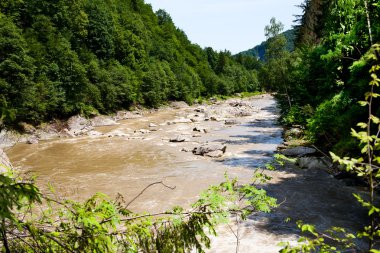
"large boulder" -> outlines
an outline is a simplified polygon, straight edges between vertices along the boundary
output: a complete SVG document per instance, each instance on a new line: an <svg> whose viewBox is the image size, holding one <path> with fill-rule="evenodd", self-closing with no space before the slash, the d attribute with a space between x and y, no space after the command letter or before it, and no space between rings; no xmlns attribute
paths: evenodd
<svg viewBox="0 0 380 253"><path fill-rule="evenodd" d="M91 125L90 121L87 119L79 115L77 115L69 118L68 122L67 122L69 130L75 131L79 131Z"/></svg>
<svg viewBox="0 0 380 253"><path fill-rule="evenodd" d="M290 148L280 151L286 156L297 157L301 157L314 154L317 150L313 148L301 146L297 146L299 147Z"/></svg>
<svg viewBox="0 0 380 253"><path fill-rule="evenodd" d="M100 115L102 116L98 116L92 119L91 120L91 124L96 127L99 126L111 126L119 124L115 121L115 120L108 116Z"/></svg>
<svg viewBox="0 0 380 253"><path fill-rule="evenodd" d="M77 116L70 117L67 123L68 125L68 129L71 135L77 136L82 135L87 132L93 130L94 128L92 125L91 121L81 116L77 115Z"/></svg>
<svg viewBox="0 0 380 253"><path fill-rule="evenodd" d="M331 161L329 158L325 157L301 157L297 159L296 165L303 169L320 169L325 170L329 169L332 165Z"/></svg>
<svg viewBox="0 0 380 253"><path fill-rule="evenodd" d="M194 148L192 151L194 155L208 156L211 157L220 157L225 153L227 146L220 144L203 144L199 146Z"/></svg>
<svg viewBox="0 0 380 253"><path fill-rule="evenodd" d="M177 109L188 108L189 106L186 102L182 101L174 101L170 103L170 106L173 108Z"/></svg>
<svg viewBox="0 0 380 253"><path fill-rule="evenodd" d="M176 143L180 142L184 142L188 140L184 137L185 136L179 135L175 137L170 139L169 141L172 142L178 142Z"/></svg>
<svg viewBox="0 0 380 253"><path fill-rule="evenodd" d="M0 148L5 148L10 147L17 143L20 139L20 138L19 134L14 133L16 132L11 131L7 131L4 129L3 128L0 132Z"/></svg>

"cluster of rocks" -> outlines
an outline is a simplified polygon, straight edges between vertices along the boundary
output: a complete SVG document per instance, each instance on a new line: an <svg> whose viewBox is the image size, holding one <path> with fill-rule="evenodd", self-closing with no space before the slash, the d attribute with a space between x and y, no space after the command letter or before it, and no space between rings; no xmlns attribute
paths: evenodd
<svg viewBox="0 0 380 253"><path fill-rule="evenodd" d="M65 121L55 121L37 128L26 123L20 124L25 134L21 134L16 132L4 130L0 132L0 138L1 142L0 147L8 147L13 145L18 142L22 142L30 144L36 144L43 140L47 140L55 138L72 138L86 135L92 137L106 136L111 137L125 137L130 135L119 130L115 130L108 133L104 134L95 130L95 127L117 125L119 120L140 118L144 115L142 110L138 109L134 111L119 111L113 116L98 116L89 119L78 115L72 117ZM229 103L230 110L223 109L218 108L219 101L211 99L212 106L201 105L194 109L194 113L180 117L166 123L167 125L180 124L187 124L205 121L211 121L224 122L225 125L234 125L240 123L233 117L250 116L253 108L248 102L241 100L234 100ZM151 122L147 129L142 129L135 131L135 134L145 134L159 130L159 126ZM199 127L194 127L192 137L201 137L201 134L207 133L207 130ZM184 102L172 102L170 106L178 109L190 107ZM182 142L188 140L182 136L177 136L169 141L174 142Z"/></svg>
<svg viewBox="0 0 380 253"><path fill-rule="evenodd" d="M296 158L295 164L298 168L305 169L315 169L327 171L328 173L333 175L336 179L341 180L347 185L352 186L356 186L360 185L365 186L366 182L361 178L352 173L345 171L343 166L339 165L333 163L331 158L327 156L318 156L318 151L314 148L300 146L289 148L285 145L279 147L282 154L286 156ZM303 136L303 132L301 128L296 127L285 131L285 137L289 140L295 140Z"/></svg>
<svg viewBox="0 0 380 253"><path fill-rule="evenodd" d="M136 110L134 111L119 111L113 116L108 116L102 115L91 118L90 119L77 115L70 118L66 121L62 121L56 120L49 123L45 123L37 127L31 125L23 122L19 124L23 133L17 132L13 130L8 130L2 129L0 132L0 147L4 148L12 146L17 143L37 144L42 140L48 140L56 138L75 137L86 135L91 136L99 136L103 134L94 130L95 127L116 125L119 120L140 118L144 115L142 110ZM112 136L125 136L125 134L115 133L116 134L111 133Z"/></svg>
<svg viewBox="0 0 380 253"><path fill-rule="evenodd" d="M88 119L78 115L70 118L67 122L67 128L62 129L62 133L66 134L68 138L69 137L73 137L80 136L85 134L92 135L99 135L99 132L94 132L94 128L96 127L103 126L110 126L119 124L111 117L107 116L98 116L91 119Z"/></svg>
<svg viewBox="0 0 380 253"><path fill-rule="evenodd" d="M230 108L226 110L225 108L221 109L216 106L212 106L208 108L205 106L200 106L194 109L195 114L189 115L190 119L194 122L207 121L215 121L220 122L225 121L225 125L233 125L239 123L233 118L251 116L254 112L258 112L258 109L250 105L247 101L239 100L234 100L229 103Z"/></svg>
<svg viewBox="0 0 380 253"><path fill-rule="evenodd" d="M218 101L210 100L214 105L208 106L201 105L195 108L193 113L187 116L190 121L183 118L175 120L170 122L167 124L186 123L195 123L205 121L224 122L224 125L229 126L240 124L236 117L240 117L251 116L253 112L258 112L258 109L254 107L247 101L240 99L236 99L228 103L229 107L221 107L217 106ZM222 144L212 143L214 144L207 143L194 147L193 149L183 148L182 151L191 152L195 155L205 156L217 158L222 156L226 151L226 146ZM192 137L201 137L201 134L209 132L208 130L197 126L193 128L193 132ZM171 142L184 142L189 141L184 135L179 135L174 137L169 140Z"/></svg>
<svg viewBox="0 0 380 253"><path fill-rule="evenodd" d="M308 147L300 146L296 146L298 147L287 148L283 150L282 151L281 153L286 156L295 157L303 157L315 154L317 151L316 149Z"/></svg>
<svg viewBox="0 0 380 253"><path fill-rule="evenodd" d="M304 135L304 131L301 126L294 126L291 128L285 130L283 136L286 142L278 147L280 153L288 157L296 158L295 165L302 169L316 169L325 170L329 171L333 165L332 160L328 157L319 155L323 154L315 148L303 146L302 142L302 138ZM294 147L289 147L289 145L292 146Z"/></svg>
<svg viewBox="0 0 380 253"><path fill-rule="evenodd" d="M302 146L299 146L295 147L289 147L291 148L281 147L284 148L280 152L284 155L288 157L296 158L296 162L295 165L302 169L316 169L327 170L331 168L332 166L332 162L330 158L328 157L321 157L316 155L318 151L314 148Z"/></svg>
<svg viewBox="0 0 380 253"><path fill-rule="evenodd" d="M229 109L229 114L233 115L235 117L245 117L250 116L254 113L252 112L258 112L258 109L249 104L247 101L239 100L234 100L229 103L229 104L232 108Z"/></svg>

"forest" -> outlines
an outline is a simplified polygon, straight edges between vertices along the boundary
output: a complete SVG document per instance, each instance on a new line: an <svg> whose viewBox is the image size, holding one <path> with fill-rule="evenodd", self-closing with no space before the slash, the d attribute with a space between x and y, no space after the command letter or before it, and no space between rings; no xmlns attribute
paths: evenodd
<svg viewBox="0 0 380 253"><path fill-rule="evenodd" d="M307 0L300 6L303 10L303 15L297 16L298 24L294 27L297 31L296 40L296 48L291 54L284 50L284 37L278 36L271 36L267 51L273 50L274 56L268 56L273 52L267 52L267 60L260 72L261 78L261 85L267 89L277 91L281 99L284 112L283 123L290 125L302 125L306 130L308 139L317 145L342 154L348 154L355 152L356 142L351 136L351 128L355 127L358 122L365 121L368 117L367 109L362 107L359 103L370 90L369 84L372 78L369 72L372 66L377 63L370 54L374 52L372 46L380 41L380 7L377 1L350 0L340 1ZM378 101L373 103L373 114L378 116L380 112Z"/></svg>
<svg viewBox="0 0 380 253"><path fill-rule="evenodd" d="M203 48L190 42L184 32L175 26L169 14L164 9L154 13L150 5L141 0L89 1L84 0L68 1L28 1L9 0L0 2L0 95L1 118L4 126L18 127L19 122L37 124L56 118L64 118L77 114L88 116L110 113L136 105L156 107L169 101L182 100L191 104L199 98L217 95L230 95L241 92L265 91L276 92L285 96L283 124L302 124L307 130L309 139L322 146L342 153L352 151L355 145L350 135L350 130L366 113L357 103L367 90L369 63L363 57L373 44L379 40L379 7L376 1L369 1L366 10L362 1L306 1L300 6L304 13L298 17L294 30L281 33L282 29L266 34L268 40L265 44L234 56L228 51L217 52L210 48ZM259 62L257 52L266 56ZM293 39L296 46L293 50Z"/></svg>
<svg viewBox="0 0 380 253"><path fill-rule="evenodd" d="M233 58L230 52L217 52L210 48L203 49L199 46L190 42L184 32L175 26L169 14L162 9L154 13L151 6L140 0L120 0L100 1L78 0L73 1L8 0L0 2L0 107L2 121L9 126L16 126L20 121L36 124L55 118L65 118L77 114L88 116L109 113L138 104L149 107L156 107L171 100L182 100L192 104L198 97L209 97L217 94L226 95L247 91L256 91L258 87L257 73L248 65L244 66Z"/></svg>
<svg viewBox="0 0 380 253"><path fill-rule="evenodd" d="M153 11L151 6L142 0L57 0L51 1L29 0L6 0L0 2L0 95L1 127L16 128L23 122L35 125L57 118L64 119L77 114L89 117L100 114L107 114L138 105L155 108L170 101L184 101L189 104L218 95L229 96L237 93L261 91L274 93L281 107L281 122L284 127L296 126L303 129L307 141L332 157L334 161L367 183L369 198L355 197L368 211L370 223L359 236L369 238L369 252L380 252L377 243L380 236L378 221L380 210L375 203L380 172L380 118L379 94L380 50L380 3L376 0L304 0L300 7L303 13L296 17L294 29L294 48L289 48L288 33L283 33L283 25L273 17L264 30L266 37L264 57L257 59L257 53L264 52L262 47L234 55L227 51L218 52L210 48L203 48L189 41L184 31L178 28L165 10ZM62 203L43 196L32 181L24 181L9 171L0 176L1 195L0 200L0 237L4 252L44 252L43 244L52 252L186 252L189 248L201 252L211 245L206 230L215 235L216 218L225 219L232 214L244 218L256 211L267 211L276 206L275 201L260 189L252 185L242 187L226 176L226 182L212 187L195 202L191 214L180 207L159 215L165 217L158 221L146 215L133 214L118 200L114 201L99 193L82 204L71 201ZM300 228L317 238L298 248L287 246L280 252L338 252L333 246L326 246L312 226L305 225ZM19 210L30 210L35 203L43 203L49 207L41 221L24 223ZM239 209L230 203L245 198L250 209ZM126 227L121 233L118 229L121 223ZM59 227L54 220L57 216L60 220ZM26 236L17 237L23 229ZM17 238L9 243L8 238ZM57 205L65 211L58 211Z"/></svg>

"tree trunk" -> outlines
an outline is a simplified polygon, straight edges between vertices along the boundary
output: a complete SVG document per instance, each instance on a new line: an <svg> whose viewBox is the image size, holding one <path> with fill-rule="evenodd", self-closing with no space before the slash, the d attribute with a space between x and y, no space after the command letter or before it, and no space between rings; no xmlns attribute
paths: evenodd
<svg viewBox="0 0 380 253"><path fill-rule="evenodd" d="M373 41L372 34L371 24L369 12L368 4L367 0L364 0L365 7L367 20L368 29L370 42L371 46L373 45Z"/></svg>

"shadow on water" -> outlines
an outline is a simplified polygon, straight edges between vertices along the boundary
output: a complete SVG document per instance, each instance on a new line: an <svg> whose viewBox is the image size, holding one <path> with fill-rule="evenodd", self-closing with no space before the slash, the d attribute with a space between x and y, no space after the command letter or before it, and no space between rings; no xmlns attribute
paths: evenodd
<svg viewBox="0 0 380 253"><path fill-rule="evenodd" d="M228 150L233 150L242 146L244 147L244 151L232 157L228 157L220 161L218 161L225 165L235 167L244 167L253 169L265 166L265 164L271 161L276 151L276 146L283 142L282 135L282 131L280 127L276 126L276 123L274 119L267 119L263 120L259 120L238 126L246 134L237 134L229 135L227 138L214 140L228 145Z"/></svg>
<svg viewBox="0 0 380 253"><path fill-rule="evenodd" d="M367 211L363 209L354 197L353 192L360 193L359 188L349 187L326 172L321 170L311 169L305 170L284 166L271 173L274 180L268 183L265 187L269 195L277 199L280 206L268 214L258 213L249 217L250 222L244 224L249 228L253 223L258 230L281 236L301 235L295 223L300 220L306 223L315 225L318 231L324 231L334 226L346 228L350 232L360 231L367 222ZM225 165L235 167L243 167L251 169L264 168L265 164L273 160L273 156L276 152L276 146L283 142L282 131L274 118L261 119L239 126L245 129L244 134L231 135L224 139L216 140L229 145L227 149L237 149L241 146L242 150L232 157L228 157L218 162ZM366 246L366 241L357 239L356 244L363 250ZM277 109L274 107L268 107L264 109L272 113Z"/></svg>
<svg viewBox="0 0 380 253"><path fill-rule="evenodd" d="M361 195L366 195L360 189L346 186L343 182L336 179L326 172L321 170L313 169L303 170L286 166L278 169L275 173L277 178L274 182L269 182L265 187L269 196L275 197L280 205L270 213L258 213L249 217L249 218L259 230L282 236L293 235L300 235L300 232L295 223L298 221L302 221L307 224L314 224L319 232L323 232L333 227L341 227L354 234L362 230L365 224L368 224L368 210L364 209L357 201L352 193L358 193ZM356 239L355 242L359 249L364 250L367 246L367 242L362 239ZM290 222L286 221L290 218ZM250 226L248 222L246 226Z"/></svg>

